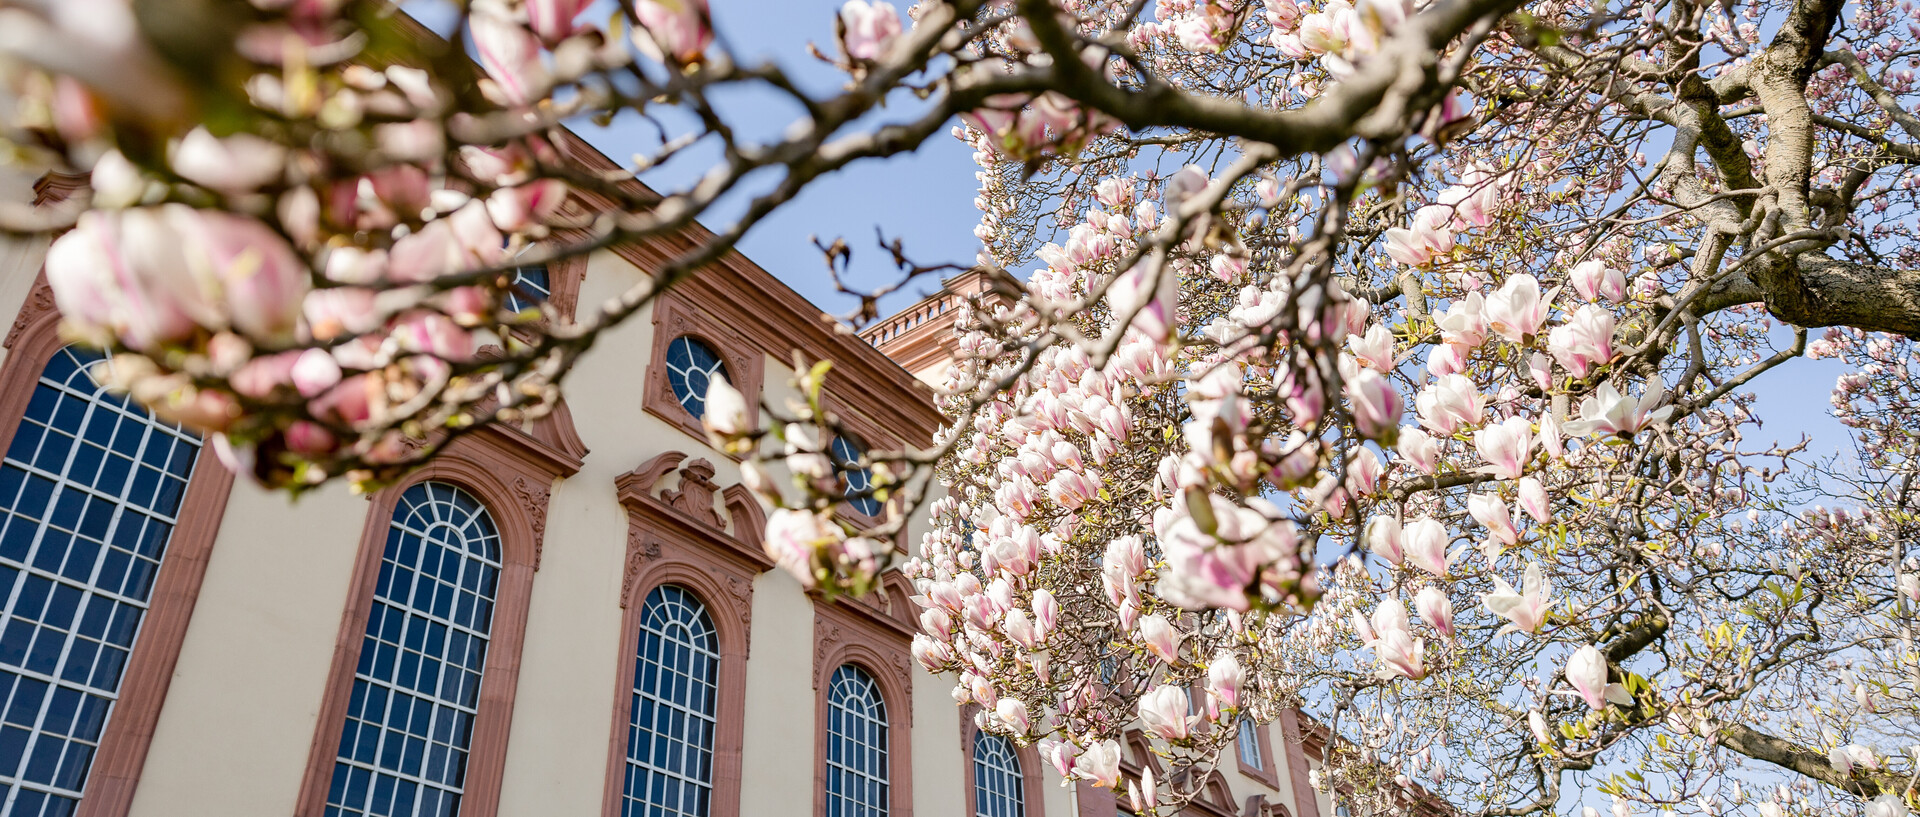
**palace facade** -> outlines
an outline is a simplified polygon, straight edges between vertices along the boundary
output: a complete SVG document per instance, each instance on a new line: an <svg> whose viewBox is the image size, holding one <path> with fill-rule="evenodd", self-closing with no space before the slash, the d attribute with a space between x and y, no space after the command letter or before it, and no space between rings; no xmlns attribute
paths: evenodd
<svg viewBox="0 0 1920 817"><path fill-rule="evenodd" d="M766 269L733 252L603 337L572 374L565 404L545 420L468 435L408 480L366 497L332 486L295 501L234 478L192 432L156 420L88 378L97 354L64 344L42 266L47 240L0 239L0 315L13 315L0 355L0 791L0 817L225 817L403 815L1058 817L1126 814L1110 791L1060 783L1031 749L976 731L941 679L908 658L916 617L897 573L869 600L825 604L771 564L760 543L764 510L741 485L737 461L707 445L699 421L707 378L724 375L752 401L790 397L793 351L836 362L828 397L860 434L835 444L839 453L925 440L941 422L924 379L938 379L955 306L978 282L965 278L860 336L844 332ZM1306 784L1324 737L1290 713L1274 723L1244 725L1236 751L1189 813L1210 817L1322 817L1335 811ZM623 247L520 273L524 297L546 299L560 320L626 289L675 252L712 238L697 228L667 241ZM53 174L0 178L0 196L69 208L87 194L77 178ZM576 138L562 143L572 159L597 170L615 165ZM1155 762L1142 738L1129 742L1128 775ZM573 208L606 208L612 203L577 196Z"/></svg>

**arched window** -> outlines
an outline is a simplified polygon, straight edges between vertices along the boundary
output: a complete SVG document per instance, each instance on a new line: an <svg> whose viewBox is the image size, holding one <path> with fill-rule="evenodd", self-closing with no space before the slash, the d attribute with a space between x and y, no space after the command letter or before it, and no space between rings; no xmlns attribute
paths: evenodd
<svg viewBox="0 0 1920 817"><path fill-rule="evenodd" d="M1019 760L1011 744L1005 737L978 731L974 738L972 757L974 776L976 817L1023 817L1025 800L1022 772Z"/></svg>
<svg viewBox="0 0 1920 817"><path fill-rule="evenodd" d="M835 460L843 467L846 484L844 493L853 508L866 516L878 516L882 507L880 501L868 493L872 488L872 473L870 469L854 467L866 453L856 443L842 436L834 439L830 447Z"/></svg>
<svg viewBox="0 0 1920 817"><path fill-rule="evenodd" d="M707 817L712 801L718 686L719 638L706 607L693 594L678 586L663 585L650 592L642 611L630 715L623 808L623 817Z"/></svg>
<svg viewBox="0 0 1920 817"><path fill-rule="evenodd" d="M885 705L876 682L868 673L853 665L847 664L836 668L829 687L825 799L827 817L883 817L889 813L888 725Z"/></svg>
<svg viewBox="0 0 1920 817"><path fill-rule="evenodd" d="M681 336L672 341L667 350L666 363L670 384L676 399L695 419L701 418L705 411L705 399L711 378L728 379L728 373L723 361L710 346L690 336Z"/></svg>
<svg viewBox="0 0 1920 817"><path fill-rule="evenodd" d="M327 800L327 815L451 815L458 814L500 568L500 539L495 523L480 501L466 491L448 483L422 482L403 491L392 517Z"/></svg>
<svg viewBox="0 0 1920 817"><path fill-rule="evenodd" d="M107 365L96 353L69 346L54 353L42 372L0 469L0 693L0 815L68 815L76 808L144 615L200 446L195 434L156 420L124 397L106 393L88 373L92 366Z"/></svg>
<svg viewBox="0 0 1920 817"><path fill-rule="evenodd" d="M536 308L552 295L552 284L549 269L544 265L516 266L513 279L505 298L506 311L517 313Z"/></svg>

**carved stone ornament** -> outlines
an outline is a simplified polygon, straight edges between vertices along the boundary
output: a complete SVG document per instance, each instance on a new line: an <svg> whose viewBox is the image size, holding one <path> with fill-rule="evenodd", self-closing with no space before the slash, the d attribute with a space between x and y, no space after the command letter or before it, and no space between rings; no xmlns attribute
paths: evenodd
<svg viewBox="0 0 1920 817"><path fill-rule="evenodd" d="M543 554L545 525L551 490L550 486L533 484L524 477L517 477L513 485L514 493L527 513L535 539L533 569L538 572Z"/></svg>

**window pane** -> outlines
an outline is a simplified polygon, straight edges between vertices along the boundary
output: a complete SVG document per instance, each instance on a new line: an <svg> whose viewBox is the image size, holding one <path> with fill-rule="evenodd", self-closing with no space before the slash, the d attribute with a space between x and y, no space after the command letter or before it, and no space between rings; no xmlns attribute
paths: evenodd
<svg viewBox="0 0 1920 817"><path fill-rule="evenodd" d="M705 606L690 592L678 586L664 585L651 591L642 609L628 743L623 813L662 817L707 817L711 794L719 659L717 634Z"/></svg>
<svg viewBox="0 0 1920 817"><path fill-rule="evenodd" d="M705 409L705 398L712 378L728 379L729 375L718 354L706 344L689 336L682 336L672 341L668 347L667 362L669 381L677 401L696 419L703 417Z"/></svg>
<svg viewBox="0 0 1920 817"><path fill-rule="evenodd" d="M397 504L383 554L381 576L366 630L328 802L328 815L456 815L481 680L482 657L489 638L490 615L455 616L450 600L463 594L491 601L499 564L499 534L490 516L478 500L457 485L424 481L405 490Z"/></svg>
<svg viewBox="0 0 1920 817"><path fill-rule="evenodd" d="M550 296L551 290L549 270L543 265L517 267L512 285L506 295L505 304L507 311L516 313L536 308Z"/></svg>
<svg viewBox="0 0 1920 817"><path fill-rule="evenodd" d="M1008 740L1001 736L982 732L975 735L973 754L975 789L976 817L1024 817L1023 778L1018 758Z"/></svg>
<svg viewBox="0 0 1920 817"><path fill-rule="evenodd" d="M826 760L826 812L851 817L883 817L889 813L888 784L888 727L885 708L876 683L866 672L852 665L843 665L834 672L828 695L828 756Z"/></svg>
<svg viewBox="0 0 1920 817"><path fill-rule="evenodd" d="M153 580L165 552L181 491L156 499L153 489L127 491L128 476L154 456L180 458L177 474L168 478L183 489L201 444L194 434L152 418L140 408L103 392L88 371L105 364L97 353L70 346L56 353L46 366L0 470L0 614L0 815L67 814L76 808L150 596Z"/></svg>

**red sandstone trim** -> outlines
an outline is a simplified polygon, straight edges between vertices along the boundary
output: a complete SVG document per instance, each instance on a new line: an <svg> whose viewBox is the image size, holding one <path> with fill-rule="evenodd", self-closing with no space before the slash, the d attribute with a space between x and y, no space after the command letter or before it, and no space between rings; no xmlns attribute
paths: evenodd
<svg viewBox="0 0 1920 817"><path fill-rule="evenodd" d="M1318 799L1310 783L1307 752L1313 749L1306 745L1310 738L1303 737L1300 725L1301 713L1296 709L1282 710L1275 722L1280 726L1282 741L1286 749L1286 756L1294 797L1293 817L1319 817Z"/></svg>
<svg viewBox="0 0 1920 817"><path fill-rule="evenodd" d="M666 366L668 347L681 336L691 336L703 342L719 355L726 367L731 385L747 398L749 426L757 423L765 366L765 354L700 305L689 300L676 288L660 295L652 306L654 333L642 408L703 443L707 438L702 423L682 406L673 393Z"/></svg>
<svg viewBox="0 0 1920 817"><path fill-rule="evenodd" d="M815 650L813 671L816 706L815 776L813 814L825 814L825 770L827 751L827 684L836 668L852 662L870 674L879 686L888 716L889 814L893 817L912 817L912 664L910 656L911 624L902 617L909 616L903 578L892 572L884 581L885 594L880 602L849 600L831 603L815 600Z"/></svg>
<svg viewBox="0 0 1920 817"><path fill-rule="evenodd" d="M974 742L980 731L975 723L974 714L980 708L975 704L968 704L959 708L960 730L961 770L966 809L964 815L977 815L977 791L973 763ZM1021 769L1024 817L1044 817L1044 793L1042 789L1041 760L1035 747L1012 742Z"/></svg>
<svg viewBox="0 0 1920 817"><path fill-rule="evenodd" d="M106 725L76 813L80 817L124 817L128 814L185 636L234 478L204 446L198 456L149 601L149 607L121 682L119 698ZM5 450L19 426L42 370L54 355L66 346L57 333L60 317L43 272L37 278L6 339L9 352L0 368L0 452ZM80 187L68 187L49 200L58 201Z"/></svg>
<svg viewBox="0 0 1920 817"><path fill-rule="evenodd" d="M401 493L415 483L432 480L453 483L475 494L492 514L501 536L502 565L461 804L461 813L467 817L493 817L497 811L532 582L542 544L549 494L555 480L572 474L565 461L519 429L490 428L489 432L460 438L403 482L394 484L372 496L343 619L295 812L299 817L319 817L323 812L391 517Z"/></svg>
<svg viewBox="0 0 1920 817"><path fill-rule="evenodd" d="M736 817L739 813L747 663L749 654L754 578L770 566L755 544L716 547L715 536L725 536L713 503L712 466L702 459L684 463L684 454L669 452L616 479L616 490L630 520L621 605L625 610L620 642L603 811L605 817L616 817L621 813L636 655L644 600L655 587L670 584L686 588L705 603L718 632L721 651L711 817ZM760 529L750 518L732 518L736 537L748 529L757 534ZM677 468L681 480L677 488L655 491L659 482ZM729 516L738 513L729 502Z"/></svg>

